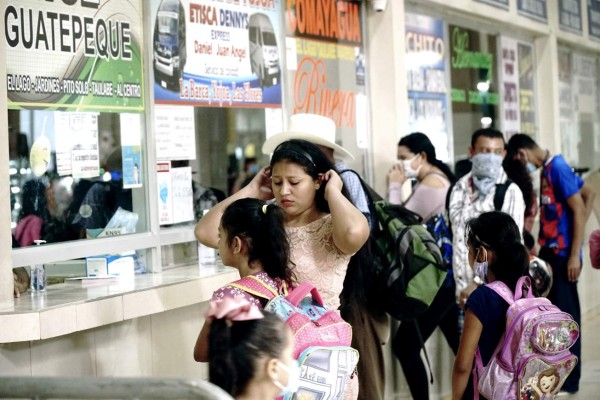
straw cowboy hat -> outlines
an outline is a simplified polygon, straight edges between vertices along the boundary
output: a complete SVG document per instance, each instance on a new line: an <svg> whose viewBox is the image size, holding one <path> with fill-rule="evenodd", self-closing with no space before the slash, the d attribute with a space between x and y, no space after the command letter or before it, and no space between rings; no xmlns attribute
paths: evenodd
<svg viewBox="0 0 600 400"><path fill-rule="evenodd" d="M305 140L317 145L321 145L330 148L334 150L334 154L339 157L354 159L353 155L342 147L335 143L336 126L332 119L320 115L312 114L296 114L291 116L288 130L276 134L268 138L262 146L262 152L265 154L272 154L278 145L290 139L300 139Z"/></svg>

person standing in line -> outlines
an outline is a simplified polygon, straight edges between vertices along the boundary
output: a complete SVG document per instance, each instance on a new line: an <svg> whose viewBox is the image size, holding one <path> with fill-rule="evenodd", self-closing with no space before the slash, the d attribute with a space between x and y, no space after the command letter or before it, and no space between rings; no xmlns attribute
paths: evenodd
<svg viewBox="0 0 600 400"><path fill-rule="evenodd" d="M390 202L403 205L423 218L422 222L426 223L431 217L444 212L447 193L450 186L455 180L454 175L446 164L437 159L434 146L426 135L418 131L403 137L398 144L398 159L400 163L394 165L388 174L388 197ZM458 351L459 340L458 319L458 307L455 300L455 282L450 272L429 308L413 322L402 322L393 340L393 351L400 362L413 399L429 399L429 388L426 370L420 355L424 343L433 333L435 328L439 326L454 354ZM401 202L401 187L407 179L416 179L418 183L413 189L412 193L406 201Z"/></svg>
<svg viewBox="0 0 600 400"><path fill-rule="evenodd" d="M554 155L538 146L532 138L524 134L518 134L511 137L508 144L509 151L514 155L531 170L542 168L540 190L540 226L538 243L540 247L539 257L549 263L553 269L553 284L547 298L562 310L570 314L581 327L581 315L577 284L582 264L582 252L585 224L590 215L595 194L583 180L574 173L562 155ZM581 372L581 363L579 362L562 387L562 391L574 394L578 391ZM581 360L581 337L570 350Z"/></svg>
<svg viewBox="0 0 600 400"><path fill-rule="evenodd" d="M488 283L498 280L510 288L514 288L521 277L527 274L529 262L528 251L521 242L521 232L509 214L496 211L483 213L467 222L465 226L468 264L481 281ZM475 399L472 374L477 347L484 366L488 364L506 329L506 312L509 306L507 302L492 289L484 285L475 289L468 298L465 307L464 327L452 375L452 400Z"/></svg>
<svg viewBox="0 0 600 400"><path fill-rule="evenodd" d="M369 233L369 226L366 218L351 202L345 193L342 181L332 165L321 150L313 144L303 140L289 140L278 145L272 156L270 166L262 169L249 184L211 209L196 225L195 233L198 240L205 245L216 248L218 241L218 225L224 209L235 200L248 197L268 200L274 196L277 204L284 209L286 230L290 241L292 269L299 282L307 281L312 283L319 291L326 307L332 310L338 310L340 305L340 295L351 255L358 251L367 240ZM358 394L358 379L352 379L345 392L345 399L356 399Z"/></svg>
<svg viewBox="0 0 600 400"><path fill-rule="evenodd" d="M238 269L241 278L252 276L278 293L283 294L295 287L295 278L290 266L290 247L284 224L284 214L282 209L274 204L269 205L260 199L244 198L231 203L224 211L218 230L219 234L218 247L223 264ZM214 292L211 301L222 301L228 298L241 298L262 310L268 301L262 297L254 295L239 288L237 281L218 289ZM210 328L210 321L206 321L199 335L194 348L194 359L199 362L208 362L208 332Z"/></svg>
<svg viewBox="0 0 600 400"><path fill-rule="evenodd" d="M453 234L453 272L456 285L456 295L459 305L463 308L470 293L483 283L473 273L468 263L467 247L465 241L465 229L467 221L487 211L492 211L496 209L494 202L498 184L506 184L507 176L502 167L502 163L506 153L504 136L500 131L490 128L484 128L474 131L471 140L471 145L468 150L472 161L472 168L470 172L457 181L452 190L450 197L448 214ZM500 210L512 216L520 232L522 232L524 221L525 204L521 190L515 183L510 183L506 189Z"/></svg>
<svg viewBox="0 0 600 400"><path fill-rule="evenodd" d="M354 284L358 281L363 285L362 279L356 279L352 269L360 267L360 261L354 259L354 257L366 257L362 254L357 254L350 260L350 266L347 273L341 297L341 315L353 328L352 347L358 350L360 354L357 370L359 379L359 400L372 400L383 399L385 387L385 369L383 347L389 338L390 328L389 316L384 311L374 309L368 305L368 301L361 291L354 290ZM353 204L364 214L372 230L377 223L376 217L370 213L367 197L359 178L356 173L349 171L343 159L354 159L353 155L341 146L335 143L336 129L335 122L331 119L317 114L296 114L291 117L289 129L267 139L262 148L263 153L268 154L273 152L277 145L287 140L294 139L301 139L309 141L321 149L329 161L333 163L341 178Z"/></svg>

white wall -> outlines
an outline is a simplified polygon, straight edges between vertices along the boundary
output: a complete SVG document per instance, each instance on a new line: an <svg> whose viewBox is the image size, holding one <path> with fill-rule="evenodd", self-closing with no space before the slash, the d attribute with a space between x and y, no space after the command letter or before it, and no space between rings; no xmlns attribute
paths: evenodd
<svg viewBox="0 0 600 400"><path fill-rule="evenodd" d="M144 377L173 377L203 379L208 377L207 364L195 363L192 355L195 342L204 321L203 315L208 303L203 303L109 325L46 340L0 344L0 375L7 376L78 376L123 377L127 376Z"/></svg>

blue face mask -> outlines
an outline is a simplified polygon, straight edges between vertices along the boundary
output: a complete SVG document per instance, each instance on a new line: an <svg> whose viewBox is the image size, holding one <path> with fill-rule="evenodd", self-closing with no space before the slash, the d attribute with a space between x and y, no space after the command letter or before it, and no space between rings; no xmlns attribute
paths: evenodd
<svg viewBox="0 0 600 400"><path fill-rule="evenodd" d="M482 194L487 195L495 185L497 179L502 169L502 163L503 159L500 155L492 153L479 153L472 157L472 174L473 182L477 190Z"/></svg>
<svg viewBox="0 0 600 400"><path fill-rule="evenodd" d="M530 174L535 172L537 169L537 168L533 163L529 162L527 162L527 166L526 164L527 170Z"/></svg>

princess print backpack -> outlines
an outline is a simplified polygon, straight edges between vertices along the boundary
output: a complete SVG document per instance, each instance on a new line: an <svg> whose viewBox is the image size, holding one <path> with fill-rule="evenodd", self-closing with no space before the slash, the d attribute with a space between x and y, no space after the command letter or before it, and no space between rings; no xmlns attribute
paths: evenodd
<svg viewBox="0 0 600 400"><path fill-rule="evenodd" d="M579 360L568 350L579 337L579 327L570 315L560 310L546 298L533 296L529 277L522 277L517 283L514 294L504 283L496 281L486 285L503 298L509 305L506 315L506 330L488 365L484 367L477 348L474 372L475 398L479 398L479 393L491 400L516 400L551 399L556 395Z"/></svg>
<svg viewBox="0 0 600 400"><path fill-rule="evenodd" d="M269 300L264 309L274 313L284 320L292 330L295 343L293 357L297 359L301 372L299 389L296 393L296 398L305 398L325 400L341 400L344 396L344 391L349 380L354 375L359 356L358 351L350 347L352 336L352 327L342 319L338 313L325 307L318 291L311 283L304 282L289 293L284 282L283 289L284 295L280 295L277 291L257 277L251 275L229 284L251 294ZM292 397L284 397L288 400Z"/></svg>

